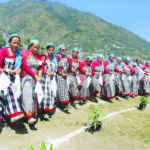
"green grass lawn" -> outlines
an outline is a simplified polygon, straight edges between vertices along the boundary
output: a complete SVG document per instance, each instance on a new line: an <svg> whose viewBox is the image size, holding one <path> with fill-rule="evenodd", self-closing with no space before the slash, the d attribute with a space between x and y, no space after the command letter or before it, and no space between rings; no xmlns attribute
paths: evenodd
<svg viewBox="0 0 150 150"><path fill-rule="evenodd" d="M72 138L68 142L64 143L57 148L57 150L107 150L149 150L150 148L150 107L148 106L145 111L134 110L129 112L122 113L107 119L103 121L103 125L101 131L91 134L87 132L83 132ZM74 131L81 127L86 123L88 123L88 116L94 106L92 103L87 106L78 106L78 109L71 109L70 114L66 114L60 111L55 114L49 121L39 121L36 125L37 130L31 131L27 124L23 125L18 125L14 127L14 130L10 130L4 129L1 131L0 138L0 149L5 150L27 150L31 144L39 150L40 145L43 140L47 141L49 139L56 139L66 134ZM127 100L120 98L120 100L115 100L111 103L107 102L103 104L104 109L100 110L106 115L110 113L138 106L139 102L139 97L135 99L131 99ZM99 99L100 103L103 101Z"/></svg>

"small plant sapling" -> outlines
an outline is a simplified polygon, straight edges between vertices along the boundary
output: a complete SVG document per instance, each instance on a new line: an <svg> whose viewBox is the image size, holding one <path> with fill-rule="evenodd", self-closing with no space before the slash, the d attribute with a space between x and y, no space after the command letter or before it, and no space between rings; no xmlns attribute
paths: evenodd
<svg viewBox="0 0 150 150"><path fill-rule="evenodd" d="M46 146L44 141L43 140L40 148L40 150L47 150ZM33 146L31 145L30 144L30 149L28 150L35 150ZM52 143L49 150L53 150Z"/></svg>
<svg viewBox="0 0 150 150"><path fill-rule="evenodd" d="M100 112L100 109L104 108L103 105L99 105L96 107L92 108L92 110L88 117L88 121L89 123L87 125L86 131L93 133L95 131L101 130L100 129L102 125L102 122L104 118L104 116L102 112Z"/></svg>
<svg viewBox="0 0 150 150"><path fill-rule="evenodd" d="M140 99L139 109L142 110L144 110L147 104L148 104L148 100L145 96L141 96Z"/></svg>

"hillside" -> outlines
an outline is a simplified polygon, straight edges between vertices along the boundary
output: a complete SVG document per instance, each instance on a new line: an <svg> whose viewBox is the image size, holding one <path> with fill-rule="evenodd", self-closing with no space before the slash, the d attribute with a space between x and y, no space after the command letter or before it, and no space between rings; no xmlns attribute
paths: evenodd
<svg viewBox="0 0 150 150"><path fill-rule="evenodd" d="M4 38L3 37L2 33L0 31L0 50L6 43L6 42Z"/></svg>
<svg viewBox="0 0 150 150"><path fill-rule="evenodd" d="M150 43L121 27L106 22L102 19L90 13L86 13L66 6L60 3L56 2L49 2L46 0L11 0L10 2L1 4L0 7L0 26L3 30L8 31L15 32L21 35L24 42L28 41L29 39L36 38L40 40L43 45L48 42L53 42L57 46L62 43L66 44L68 49L72 49L74 46L81 48L84 52L95 53L102 52L105 54L112 52L118 55L132 55L139 56L142 58L150 58Z"/></svg>

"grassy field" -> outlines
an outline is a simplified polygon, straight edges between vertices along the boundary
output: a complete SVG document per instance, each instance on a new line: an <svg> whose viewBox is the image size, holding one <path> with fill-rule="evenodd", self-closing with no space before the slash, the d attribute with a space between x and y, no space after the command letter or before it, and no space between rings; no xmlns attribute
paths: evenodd
<svg viewBox="0 0 150 150"><path fill-rule="evenodd" d="M96 132L93 134L87 132L83 132L73 137L67 142L60 145L56 150L106 150L150 150L150 107L148 106L145 111L134 110L132 111L119 114L104 120L102 128L100 132ZM59 111L57 111L55 115L48 121L39 121L36 125L37 130L30 130L27 124L18 125L14 126L12 130L2 129L0 136L0 149L5 150L28 150L31 144L38 150L39 150L42 140L46 141L49 139L56 139L74 131L83 126L88 122L88 116L94 106L89 101L87 106L78 106L77 105L78 109L71 109L69 114ZM120 100L115 100L111 103L107 102L103 104L104 109L100 110L106 115L118 111L130 108L137 107L139 103L139 97L135 99L131 99L127 100L120 98ZM103 101L99 99L99 103Z"/></svg>

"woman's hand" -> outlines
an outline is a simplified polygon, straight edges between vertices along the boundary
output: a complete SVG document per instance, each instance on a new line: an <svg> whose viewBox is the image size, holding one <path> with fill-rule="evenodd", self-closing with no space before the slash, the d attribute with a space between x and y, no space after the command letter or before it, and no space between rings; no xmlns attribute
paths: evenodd
<svg viewBox="0 0 150 150"><path fill-rule="evenodd" d="M102 75L102 71L101 73L100 71L98 75Z"/></svg>
<svg viewBox="0 0 150 150"><path fill-rule="evenodd" d="M56 72L50 73L48 70L46 74L50 76L56 76Z"/></svg>
<svg viewBox="0 0 150 150"><path fill-rule="evenodd" d="M62 71L61 76L63 77L67 77L68 76L67 72L65 75Z"/></svg>
<svg viewBox="0 0 150 150"><path fill-rule="evenodd" d="M127 73L127 75L130 75L130 73Z"/></svg>
<svg viewBox="0 0 150 150"><path fill-rule="evenodd" d="M79 71L75 72L76 75L78 76L79 75Z"/></svg>
<svg viewBox="0 0 150 150"><path fill-rule="evenodd" d="M71 71L75 73L75 71L72 67L71 70Z"/></svg>
<svg viewBox="0 0 150 150"><path fill-rule="evenodd" d="M17 75L15 74L19 73L19 70L15 71L16 70L5 69L7 68L3 69L3 71L8 73L12 75Z"/></svg>
<svg viewBox="0 0 150 150"><path fill-rule="evenodd" d="M113 74L112 70L111 72L110 70L110 74Z"/></svg>
<svg viewBox="0 0 150 150"><path fill-rule="evenodd" d="M21 69L20 68L14 72L17 74L21 74Z"/></svg>
<svg viewBox="0 0 150 150"><path fill-rule="evenodd" d="M37 82L41 82L42 78L37 76L36 74L35 77L35 78Z"/></svg>
<svg viewBox="0 0 150 150"><path fill-rule="evenodd" d="M90 73L88 73L88 76L92 76L92 74Z"/></svg>
<svg viewBox="0 0 150 150"><path fill-rule="evenodd" d="M3 69L0 69L0 75L3 71Z"/></svg>
<svg viewBox="0 0 150 150"><path fill-rule="evenodd" d="M42 78L40 77L38 77L37 82L41 82Z"/></svg>
<svg viewBox="0 0 150 150"><path fill-rule="evenodd" d="M104 80L106 77L106 75L103 75Z"/></svg>
<svg viewBox="0 0 150 150"><path fill-rule="evenodd" d="M144 75L150 75L148 73L144 72Z"/></svg>
<svg viewBox="0 0 150 150"><path fill-rule="evenodd" d="M51 75L49 76L56 76L56 73L54 72L49 74Z"/></svg>
<svg viewBox="0 0 150 150"><path fill-rule="evenodd" d="M90 74L86 72L86 74L84 75L90 76Z"/></svg>
<svg viewBox="0 0 150 150"><path fill-rule="evenodd" d="M56 72L55 73L54 71L53 76L56 76Z"/></svg>
<svg viewBox="0 0 150 150"><path fill-rule="evenodd" d="M63 75L63 77L67 77L69 75L67 73Z"/></svg>
<svg viewBox="0 0 150 150"><path fill-rule="evenodd" d="M17 73L17 71L13 70L9 70L9 74L14 75L18 74Z"/></svg>
<svg viewBox="0 0 150 150"><path fill-rule="evenodd" d="M145 77L145 76L140 80L144 81Z"/></svg>

